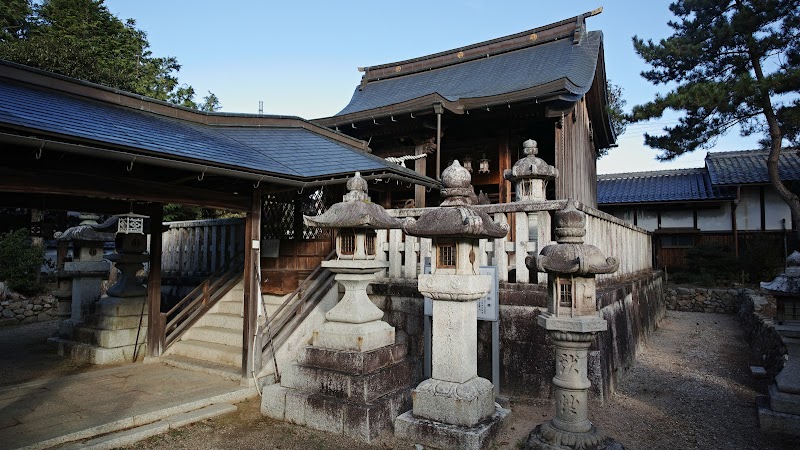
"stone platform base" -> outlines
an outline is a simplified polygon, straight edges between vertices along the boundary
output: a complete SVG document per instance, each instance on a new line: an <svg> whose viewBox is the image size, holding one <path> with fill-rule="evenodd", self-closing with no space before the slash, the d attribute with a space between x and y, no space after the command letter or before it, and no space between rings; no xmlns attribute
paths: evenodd
<svg viewBox="0 0 800 450"><path fill-rule="evenodd" d="M756 399L758 410L759 424L762 431L773 433L782 433L795 436L800 436L800 415L786 413L774 411L770 408L769 404L770 400L767 396L758 396Z"/></svg>
<svg viewBox="0 0 800 450"><path fill-rule="evenodd" d="M345 435L353 439L369 443L384 432L391 430L393 418L410 407L410 388L400 390L377 399L367 404L352 402L316 393L311 393L288 388L278 385L271 385L264 388L261 407L262 414L268 417L323 431Z"/></svg>
<svg viewBox="0 0 800 450"><path fill-rule="evenodd" d="M487 419L471 427L460 426L414 417L410 410L396 418L394 425L395 436L425 445L434 448L445 450L453 449L466 450L480 450L488 447L497 434L503 419L508 415L509 411L496 404L495 412Z"/></svg>
<svg viewBox="0 0 800 450"><path fill-rule="evenodd" d="M73 360L98 365L113 364L125 362L133 362L134 348L133 344L125 346L113 348L109 348L99 347L88 344L57 338L49 338L48 342L57 346L59 355L69 357ZM140 342L137 354L137 361L142 361L146 352L146 342ZM146 339L143 335L140 340Z"/></svg>
<svg viewBox="0 0 800 450"><path fill-rule="evenodd" d="M588 433L572 433L555 431L548 422L537 426L529 435L525 450L564 450L571 449L594 450L624 450L624 446L618 442L609 437L603 436L592 427L592 431Z"/></svg>

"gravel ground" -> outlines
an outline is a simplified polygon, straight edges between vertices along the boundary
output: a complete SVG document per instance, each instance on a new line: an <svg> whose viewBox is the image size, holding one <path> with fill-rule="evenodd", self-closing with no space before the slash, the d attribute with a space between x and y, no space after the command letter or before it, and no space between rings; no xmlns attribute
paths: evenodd
<svg viewBox="0 0 800 450"><path fill-rule="evenodd" d="M783 450L800 448L800 440L786 436L762 434L759 429L754 400L755 396L766 392L766 383L750 378L748 364L749 349L734 316L670 311L658 330L638 356L636 365L623 376L614 397L603 405L596 401L589 406L592 420L602 432L615 438L629 449L750 449ZM415 444L386 436L371 445L355 442L346 438L267 419L259 414L259 399L240 403L236 413L181 428L136 444L131 449L315 449L326 450L413 449ZM47 347L42 342L57 328L53 322L0 329L0 384L10 384L27 380L73 373L87 369L54 355L53 351L38 353ZM511 401L512 411L495 443L494 450L521 449L532 427L552 416L553 404L546 400L515 401ZM18 365L7 361L8 355L17 355Z"/></svg>

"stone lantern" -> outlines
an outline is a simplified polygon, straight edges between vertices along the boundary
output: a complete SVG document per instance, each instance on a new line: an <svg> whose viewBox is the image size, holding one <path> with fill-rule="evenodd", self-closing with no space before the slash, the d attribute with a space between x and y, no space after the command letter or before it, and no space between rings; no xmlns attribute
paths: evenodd
<svg viewBox="0 0 800 450"><path fill-rule="evenodd" d="M526 449L620 449L621 445L599 433L588 419L588 391L591 385L587 373L587 355L595 333L607 330L607 321L600 316L596 302L595 274L615 273L620 262L614 257L606 258L597 247L583 243L587 218L570 200L564 208L555 214L557 244L549 245L543 248L538 257L528 257L526 263L530 269L548 273L547 312L538 316L538 324L546 329L555 346L556 365L553 383L556 411L555 417L535 428L530 434Z"/></svg>
<svg viewBox="0 0 800 450"><path fill-rule="evenodd" d="M762 291L775 297L777 305L776 323L774 327L787 349L788 359L770 387L768 392L769 404L759 404L758 411L760 426L763 431L780 432L800 437L800 253L795 251L788 257L786 270L770 282L762 282L760 286Z"/></svg>
<svg viewBox="0 0 800 450"><path fill-rule="evenodd" d="M261 412L269 417L325 431L342 434L368 443L382 432L391 428L393 419L407 407L407 399L413 377L413 369L405 343L395 344L395 328L380 319L385 315L368 297L366 289L377 273L388 268L388 261L376 260L375 229L400 228L400 222L387 214L381 206L370 202L366 181L357 173L347 183L348 192L340 203L334 204L323 214L314 217L304 216L305 223L310 226L338 229L335 260L322 262L322 266L328 268L345 290L342 299L325 314L326 321L314 331L311 344L298 351L297 363L284 369L280 385L265 386Z"/></svg>
<svg viewBox="0 0 800 450"><path fill-rule="evenodd" d="M381 206L371 202L367 192L367 182L357 172L346 184L349 191L343 198L343 202L332 205L324 214L314 217L304 216L305 225L326 228L334 228L339 230L336 240L337 259L323 262L322 266L336 274L335 279L345 287L344 296L335 307L326 313L326 323L314 333L313 346L362 352L393 344L395 340L394 328L382 320L383 313L367 296L366 287L375 278L376 274L388 267L388 262L376 260L374 229L400 228L400 222L387 214Z"/></svg>
<svg viewBox="0 0 800 450"><path fill-rule="evenodd" d="M418 281L419 292L433 300L432 377L421 382L413 392L413 409L399 417L395 422L396 435L440 448L481 449L508 412L495 404L492 382L477 376L477 300L486 295L491 288L491 276L479 274L479 263L476 256L480 239L504 237L508 231L508 225L494 223L487 214L471 208L476 198L471 183L471 174L455 160L442 174L442 195L445 199L439 208L428 210L416 221L411 219L404 223L403 229L408 235L431 238L433 257L431 274L420 274Z"/></svg>
<svg viewBox="0 0 800 450"><path fill-rule="evenodd" d="M525 157L517 161L511 169L506 169L503 174L505 179L513 183L515 187L516 201L541 201L546 199L545 192L546 182L558 177L558 170L554 167L549 165L542 159L537 157L538 150L536 141L529 139L524 142L523 146Z"/></svg>

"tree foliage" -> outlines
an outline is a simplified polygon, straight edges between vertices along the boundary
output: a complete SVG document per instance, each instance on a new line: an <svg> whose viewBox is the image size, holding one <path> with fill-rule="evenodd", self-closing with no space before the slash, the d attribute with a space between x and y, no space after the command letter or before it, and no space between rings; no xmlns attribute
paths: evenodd
<svg viewBox="0 0 800 450"><path fill-rule="evenodd" d="M652 67L641 75L655 85L664 85L666 92L658 95L653 101L633 108L631 117L634 122L661 117L666 109L682 113L676 126L664 128L661 135L645 135L645 145L663 150L658 159L668 160L687 152L713 146L717 138L738 125L743 135L761 134L765 137L762 143L770 149L768 167L772 184L791 209L794 223L800 223L800 201L780 182L777 165L784 140L797 145L800 141L800 0L677 0L669 6L676 19L669 22L673 35L656 43L633 36L635 51Z"/></svg>
<svg viewBox="0 0 800 450"><path fill-rule="evenodd" d="M607 109L611 122L612 129L617 137L621 136L625 131L630 118L628 116L623 109L627 102L623 97L623 88L618 85L614 84L611 80L607 80L607 101L608 99ZM598 158L605 156L610 149L600 149L598 152Z"/></svg>
<svg viewBox="0 0 800 450"><path fill-rule="evenodd" d="M40 3L33 3L29 0L11 0L0 7L0 58L30 66L188 107L211 111L219 109L219 101L208 103L208 96L199 104L195 102L195 91L191 86L179 83L177 75L181 67L174 56L157 57L152 54L146 33L138 28L134 19L122 21L112 14L101 0L45 0Z"/></svg>
<svg viewBox="0 0 800 450"><path fill-rule="evenodd" d="M41 290L40 272L43 261L43 247L32 245L26 230L20 229L0 236L0 258L3 262L0 266L0 281L4 281L10 289L23 294L35 294Z"/></svg>

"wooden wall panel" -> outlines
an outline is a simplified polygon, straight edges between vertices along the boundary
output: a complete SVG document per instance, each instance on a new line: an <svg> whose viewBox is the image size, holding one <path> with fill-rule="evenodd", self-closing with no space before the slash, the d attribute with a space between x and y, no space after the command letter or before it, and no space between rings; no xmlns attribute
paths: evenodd
<svg viewBox="0 0 800 450"><path fill-rule="evenodd" d="M556 199L572 199L593 207L597 208L596 193L596 151L590 135L588 112L583 100L576 104L571 111L564 113L560 126L558 121L554 129L556 145L556 166L559 171L559 177L556 181Z"/></svg>

